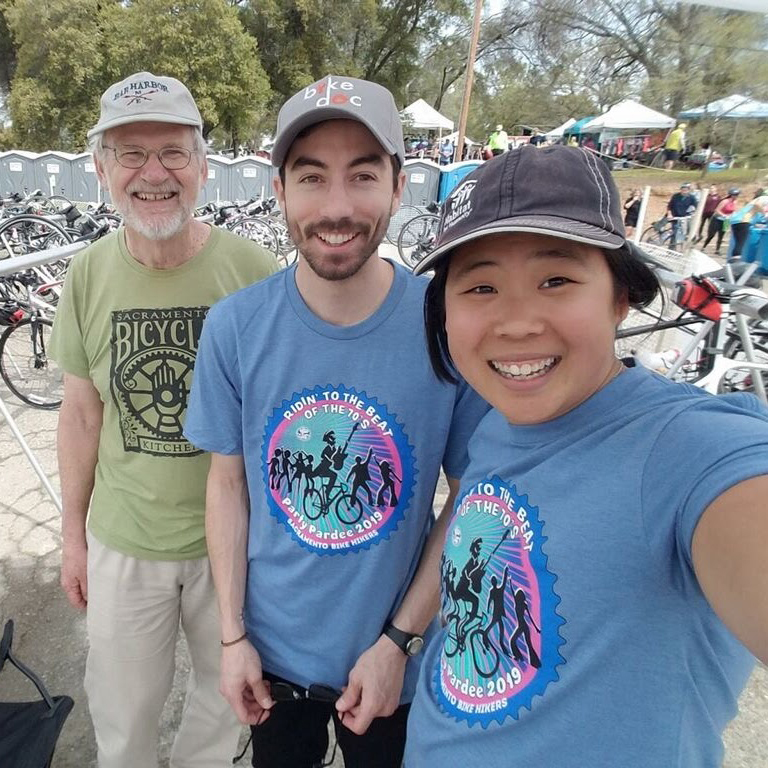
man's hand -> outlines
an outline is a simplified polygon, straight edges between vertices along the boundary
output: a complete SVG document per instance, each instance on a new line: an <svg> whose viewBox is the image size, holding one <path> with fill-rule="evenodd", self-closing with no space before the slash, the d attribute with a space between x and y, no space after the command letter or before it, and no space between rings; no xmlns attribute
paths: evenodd
<svg viewBox="0 0 768 768"><path fill-rule="evenodd" d="M60 583L70 603L77 609L82 611L86 610L88 597L87 578L87 545L84 538L82 543L74 544L65 540L63 544Z"/></svg>
<svg viewBox="0 0 768 768"><path fill-rule="evenodd" d="M222 649L220 680L220 691L242 723L248 725L259 725L268 718L270 709L274 704L267 685L262 677L262 667L258 653L248 640L244 640L234 645Z"/></svg>
<svg viewBox="0 0 768 768"><path fill-rule="evenodd" d="M342 695L335 704L343 725L360 736L366 732L374 718L391 716L398 707L403 681L407 657L389 638L382 636L376 643L361 655L349 675L349 681Z"/></svg>

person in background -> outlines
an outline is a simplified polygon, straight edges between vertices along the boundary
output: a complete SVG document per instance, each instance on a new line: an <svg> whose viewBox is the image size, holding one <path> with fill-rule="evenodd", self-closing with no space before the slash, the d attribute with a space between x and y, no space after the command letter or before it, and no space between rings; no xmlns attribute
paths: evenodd
<svg viewBox="0 0 768 768"><path fill-rule="evenodd" d="M721 200L719 188L716 184L712 184L709 188L704 206L697 236L693 242L701 242L705 226L708 226L708 222L714 214Z"/></svg>
<svg viewBox="0 0 768 768"><path fill-rule="evenodd" d="M680 123L671 131L665 140L663 154L664 168L668 170L672 169L677 161L685 150L685 133L686 123Z"/></svg>
<svg viewBox="0 0 768 768"><path fill-rule="evenodd" d="M502 124L498 124L495 129L490 135L488 140L487 145L490 150L492 155L496 156L509 150L509 141L507 133L504 130Z"/></svg>
<svg viewBox="0 0 768 768"><path fill-rule="evenodd" d="M768 195L755 198L746 205L734 212L730 217L731 235L732 239L727 256L728 262L734 262L739 260L745 248L752 225L764 223L768 212Z"/></svg>
<svg viewBox="0 0 768 768"><path fill-rule="evenodd" d="M445 138L440 146L439 153L439 165L449 165L453 160L454 150L454 146L450 138Z"/></svg>
<svg viewBox="0 0 768 768"><path fill-rule="evenodd" d="M672 249L676 250L685 239L687 232L688 217L696 210L696 200L691 191L691 183L685 182L680 185L679 191L673 194L668 202L665 215L671 219L672 235L670 244Z"/></svg>
<svg viewBox="0 0 768 768"><path fill-rule="evenodd" d="M729 218L736 211L738 197L742 191L737 187L733 187L728 190L727 197L720 201L710 219L707 237L702 247L702 250L707 248L712 239L716 237L715 255L719 257L722 242Z"/></svg>
<svg viewBox="0 0 768 768"><path fill-rule="evenodd" d="M628 239L634 235L638 220L642 199L642 190L638 189L634 189L623 205L625 213L624 220L626 235Z"/></svg>

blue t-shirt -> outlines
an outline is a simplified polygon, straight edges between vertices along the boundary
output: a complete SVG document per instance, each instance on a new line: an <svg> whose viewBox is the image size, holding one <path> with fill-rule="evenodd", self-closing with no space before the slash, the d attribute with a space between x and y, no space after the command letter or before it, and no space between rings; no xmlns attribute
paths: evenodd
<svg viewBox="0 0 768 768"><path fill-rule="evenodd" d="M447 532L442 563L442 616L446 624L427 649L408 725L406 768L522 765L567 768L714 768L722 764L721 732L737 710L737 700L755 661L713 612L699 586L692 567L691 543L695 527L706 507L728 488L748 478L768 473L768 411L751 395L713 397L688 385L675 384L640 367L628 370L574 410L553 421L533 426L511 426L497 410L488 413L470 442L470 460Z"/></svg>
<svg viewBox="0 0 768 768"><path fill-rule="evenodd" d="M394 265L394 280L386 298L375 314L354 326L340 327L321 320L306 305L296 287L294 267L222 301L209 313L200 342L185 430L188 440L207 451L244 456L251 507L245 621L248 635L260 653L265 670L304 686L319 682L341 688L360 654L374 643L398 607L412 579L433 523L432 504L441 464L449 476L459 477L466 467L468 439L489 408L466 384L450 385L437 381L428 359L422 319L425 281ZM402 701L411 700L418 670L416 662L408 664Z"/></svg>

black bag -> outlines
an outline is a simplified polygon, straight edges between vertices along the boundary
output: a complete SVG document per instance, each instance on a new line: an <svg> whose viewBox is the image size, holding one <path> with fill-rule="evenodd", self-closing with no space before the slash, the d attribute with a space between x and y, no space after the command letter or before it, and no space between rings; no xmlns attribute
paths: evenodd
<svg viewBox="0 0 768 768"><path fill-rule="evenodd" d="M5 768L50 768L57 740L65 721L75 704L70 696L57 696L51 697L40 678L13 655L11 649L13 634L13 620L6 622L0 646L0 673L7 659L32 682L42 698L31 702L0 702L0 767Z"/></svg>

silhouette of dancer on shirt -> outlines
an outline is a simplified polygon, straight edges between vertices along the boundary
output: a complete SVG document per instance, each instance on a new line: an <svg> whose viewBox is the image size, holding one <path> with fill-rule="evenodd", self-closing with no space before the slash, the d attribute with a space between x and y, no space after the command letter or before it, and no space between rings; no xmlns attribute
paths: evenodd
<svg viewBox="0 0 768 768"><path fill-rule="evenodd" d="M397 476L387 460L379 462L377 457L376 461L379 467L382 479L382 483L378 490L376 501L377 506L386 506L385 497L385 492L389 491L389 500L388 505L393 508L398 504L398 500L394 479L402 483L402 479Z"/></svg>
<svg viewBox="0 0 768 768"><path fill-rule="evenodd" d="M365 462L360 455L355 457L355 461L347 476L347 482L352 476L353 480L351 490L351 495L354 503L358 502L357 493L362 488L366 493L369 507L373 504L373 496L368 484L371 480L369 469L369 465L373 454L372 448L369 448Z"/></svg>
<svg viewBox="0 0 768 768"><path fill-rule="evenodd" d="M529 663L535 668L541 668L541 661L533 646L530 630L526 619L526 615L538 633L540 634L540 629L536 624L530 613L526 597L522 589L517 589L514 593L515 612L517 621L517 627L510 639L510 648L515 659L519 661L523 658L520 650L517 645L517 639L523 634L528 650Z"/></svg>
<svg viewBox="0 0 768 768"><path fill-rule="evenodd" d="M482 633L485 647L489 648L490 639L489 635L491 630L494 626L498 626L499 640L499 647L508 657L511 653L506 649L504 620L506 616L504 601L504 594L506 589L508 578L508 567L505 567L502 583L499 586L495 575L491 577L491 587L489 591L487 606L487 610L491 617L491 621L485 628Z"/></svg>

